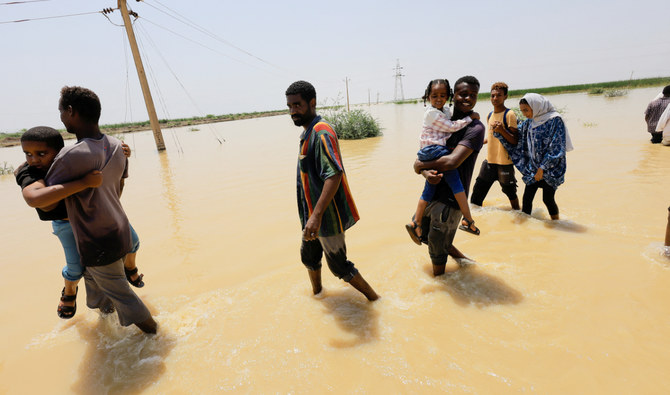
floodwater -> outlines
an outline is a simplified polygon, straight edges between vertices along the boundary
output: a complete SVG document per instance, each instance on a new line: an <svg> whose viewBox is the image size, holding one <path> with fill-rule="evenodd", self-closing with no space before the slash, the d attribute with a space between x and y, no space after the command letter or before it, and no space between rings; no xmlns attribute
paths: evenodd
<svg viewBox="0 0 670 395"><path fill-rule="evenodd" d="M193 394L223 392L250 393L666 393L670 392L670 260L660 255L667 220L670 148L650 144L643 117L645 107L661 88L631 90L626 97L608 98L581 93L551 96L552 103L563 110L576 149L568 155L566 182L556 193L562 220L551 222L538 194L531 217L513 211L496 183L481 208L472 210L482 236L458 232L454 243L476 262L433 279L426 247L413 245L404 229L420 194L423 180L411 171L423 110L422 104L371 106L370 111L384 126L384 137L340 143L347 172L362 220L347 233L348 255L382 298L372 303L324 269L324 292L315 298L299 256L300 230L295 199L295 177L299 130L286 115L164 131L167 153L157 154L150 132L124 136L134 150L122 202L142 242L137 261L147 285L138 291L160 323L158 336L144 336L135 327L121 328L114 316L103 318L85 307L85 293L81 287L78 314L70 321L59 320L55 311L62 286L63 251L47 224L25 205L11 175L0 177L1 215L3 226L0 292L0 394L101 394L110 393ZM0 149L0 161L17 165L23 160L19 147ZM491 109L490 102L482 100L477 107L483 118Z"/></svg>

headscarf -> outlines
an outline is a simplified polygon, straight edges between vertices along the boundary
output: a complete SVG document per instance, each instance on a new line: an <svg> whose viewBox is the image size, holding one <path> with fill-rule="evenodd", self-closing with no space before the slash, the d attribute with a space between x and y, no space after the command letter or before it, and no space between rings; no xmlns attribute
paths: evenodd
<svg viewBox="0 0 670 395"><path fill-rule="evenodd" d="M545 123L551 119L557 117L561 117L560 113L558 113L550 101L540 94L532 93L526 93L523 97L526 101L533 112L533 116L531 120L530 128L533 129ZM565 128L566 138L566 153L574 149L566 124Z"/></svg>

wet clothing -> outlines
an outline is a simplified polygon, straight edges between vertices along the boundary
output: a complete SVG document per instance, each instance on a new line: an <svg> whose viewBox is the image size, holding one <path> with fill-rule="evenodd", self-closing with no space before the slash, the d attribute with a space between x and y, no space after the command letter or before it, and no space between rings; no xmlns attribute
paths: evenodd
<svg viewBox="0 0 670 395"><path fill-rule="evenodd" d="M523 180L526 185L523 198L522 211L528 215L532 210L532 201L538 188L543 188L543 200L551 216L558 215L558 209L554 197L556 189L563 183L566 170L566 152L572 149L572 144L564 122L551 103L542 95L530 93L524 96L533 113L533 118L523 121L519 127L519 139L517 145L512 145L499 135L495 135L508 151L515 166L521 172ZM534 178L540 168L543 169L543 178L538 182Z"/></svg>
<svg viewBox="0 0 670 395"><path fill-rule="evenodd" d="M100 187L85 190L66 198L66 207L82 265L86 268L84 275L88 308L98 308L105 310L113 305L118 315L120 324L126 326L143 322L151 317L149 310L131 288L126 278L122 259L132 248L130 225L120 202L120 183L122 178L127 177L127 159L124 155L120 140L103 134L99 139L84 138L73 145L63 148L56 157L46 177L47 185L59 184L80 178L93 170L101 170L103 175L103 183Z"/></svg>
<svg viewBox="0 0 670 395"><path fill-rule="evenodd" d="M498 181L504 194L511 200L515 200L518 198L516 193L517 187L514 171L513 163L507 151L500 141L496 138L493 132L493 125L497 122L501 122L508 132L513 128L517 128L517 119L514 111L508 109L498 113L491 112L488 116L487 145L487 158L482 163L479 174L476 180L471 197L471 203L482 207L485 198L494 182Z"/></svg>
<svg viewBox="0 0 670 395"><path fill-rule="evenodd" d="M481 207L487 194L494 182L499 182L503 192L511 201L518 199L517 192L517 182L514 175L514 164L504 165L490 163L485 159L481 165L479 174L474 185L471 197L471 203Z"/></svg>
<svg viewBox="0 0 670 395"><path fill-rule="evenodd" d="M343 232L355 224L359 219L359 215L349 188L343 164L337 136L330 125L317 116L306 130L300 135L300 147L297 172L297 197L299 214L303 230L321 194L325 180L338 174L342 175L341 182L335 195L323 214L318 236L332 236Z"/></svg>
<svg viewBox="0 0 670 395"><path fill-rule="evenodd" d="M24 165L20 166L16 175L16 181L22 190L37 181L44 179L47 172L28 165L25 162ZM53 220L61 220L67 218L67 212L64 200L61 200L54 209L48 211L44 211L39 208L36 208L39 218L44 221Z"/></svg>
<svg viewBox="0 0 670 395"><path fill-rule="evenodd" d="M462 213L451 189L446 183L440 182L437 186L434 200L427 205L422 222L422 234L426 235L432 265L441 266L446 264L449 249L452 245L456 231L461 222ZM484 125L478 120L474 120L464 128L454 133L447 141L446 146L452 151L458 145L462 145L474 151L465 159L457 169L466 194L467 196L477 156L482 147L485 134Z"/></svg>
<svg viewBox="0 0 670 395"><path fill-rule="evenodd" d="M424 217L422 221L422 234L427 235L429 255L433 265L441 266L446 264L449 250L452 246L456 231L461 223L462 213L458 207L453 207L438 201L432 201L428 205L424 213Z"/></svg>
<svg viewBox="0 0 670 395"><path fill-rule="evenodd" d="M121 178L127 175L127 159L124 155L120 140L103 134L99 139L85 138L70 146L64 147L56 157L47 174L46 181L48 185L60 184L81 178L92 170L102 170L103 181L101 186L84 190L65 199L68 214L76 241L82 265L86 267L106 265L124 257L131 249L132 245L129 223L119 199Z"/></svg>
<svg viewBox="0 0 670 395"><path fill-rule="evenodd" d="M540 187L543 191L543 201L550 215L554 216L559 214L559 209L555 201L555 195L556 189L551 186L543 179L538 182L526 185L522 200L522 212L530 215L532 211L532 203L536 193Z"/></svg>
<svg viewBox="0 0 670 395"><path fill-rule="evenodd" d="M80 257L78 252L76 243L70 222L66 220L52 220L53 234L57 236L64 250L66 264L62 270L62 275L66 280L75 281L81 279L84 269L80 262ZM139 237L131 224L130 227L132 242L132 247L130 253L136 253L140 245Z"/></svg>
<svg viewBox="0 0 670 395"><path fill-rule="evenodd" d="M344 232L358 221L359 217L354 201L348 186L336 133L328 123L324 122L320 116L316 116L310 125L300 136L300 144L297 187L298 209L303 230L321 194L325 180L337 174L343 175L337 191L324 213L317 239L308 241L302 240L301 249L301 261L310 270L319 270L321 266L321 259L324 252L329 269L334 275L348 282L358 273L352 262L347 259Z"/></svg>
<svg viewBox="0 0 670 395"><path fill-rule="evenodd" d="M358 272L353 263L347 259L346 253L345 234L341 233L333 236L323 237L311 241L302 240L300 251L302 263L310 270L318 270L322 268L321 259L323 254L325 254L327 265L333 274L344 281L349 282Z"/></svg>
<svg viewBox="0 0 670 395"><path fill-rule="evenodd" d="M112 304L118 314L119 322L122 326L128 326L132 324L141 323L149 319L151 316L150 312L142 301L132 290L126 278L124 270L123 261L120 259L105 265L87 267L84 273L86 292L86 303L89 308L94 309L98 308L104 310Z"/></svg>

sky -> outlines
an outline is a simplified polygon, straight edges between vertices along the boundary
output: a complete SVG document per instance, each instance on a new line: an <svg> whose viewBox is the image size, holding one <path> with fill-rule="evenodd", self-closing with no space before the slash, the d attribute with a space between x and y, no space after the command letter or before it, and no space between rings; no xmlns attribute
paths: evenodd
<svg viewBox="0 0 670 395"><path fill-rule="evenodd" d="M596 0L490 1L389 1L340 0L335 2L294 0L290 2L272 1L207 0L187 1L130 0L127 5L140 16L134 25L159 119L285 109L285 88L298 78L309 81L316 87L319 104L346 103L346 81L351 104L393 100L401 95L394 68L400 63L403 98L420 98L430 79L447 78L452 82L464 75L476 75L485 91L495 81L505 81L512 90L670 75L670 36L667 32L670 4L669 0L607 1ZM2 79L0 99L0 132L12 132L39 125L61 128L57 106L61 87L79 85L96 91L102 102L101 125L149 120L129 47L119 9L106 16L99 12L106 8L117 8L117 0L28 0L0 1L0 74Z"/></svg>

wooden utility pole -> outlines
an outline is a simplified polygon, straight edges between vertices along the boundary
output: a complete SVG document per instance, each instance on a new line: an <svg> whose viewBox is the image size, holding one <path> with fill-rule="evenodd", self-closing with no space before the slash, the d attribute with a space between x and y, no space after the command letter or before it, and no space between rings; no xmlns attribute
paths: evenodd
<svg viewBox="0 0 670 395"><path fill-rule="evenodd" d="M347 102L347 111L348 113L350 109L349 106L349 100L348 83L348 77L345 77L346 96Z"/></svg>
<svg viewBox="0 0 670 395"><path fill-rule="evenodd" d="M161 151L165 150L165 146L162 134L156 113L155 108L147 80L134 33L130 19L126 3L126 0L118 0L118 7L121 12L132 52L142 90L150 121L157 149Z"/></svg>

